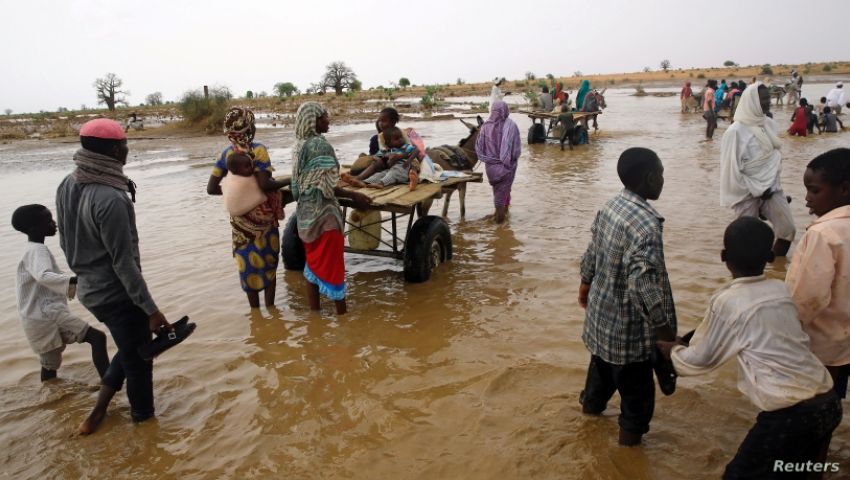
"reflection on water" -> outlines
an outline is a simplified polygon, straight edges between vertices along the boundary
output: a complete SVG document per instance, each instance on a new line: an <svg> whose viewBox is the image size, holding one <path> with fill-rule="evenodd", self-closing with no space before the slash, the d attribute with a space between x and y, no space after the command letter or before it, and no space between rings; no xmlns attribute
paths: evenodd
<svg viewBox="0 0 850 480"><path fill-rule="evenodd" d="M590 145L563 152L555 145L524 146L507 224L497 227L485 219L494 210L488 184L469 187L466 218L459 219L457 205L449 210L455 257L424 284L405 284L397 261L347 255L350 314L337 319L329 302L320 314L309 312L300 273L279 271L278 310L247 312L230 254L230 231L220 198L207 197L204 189L211 165L224 146L223 138L132 140L127 172L139 186L137 211L144 271L156 301L171 319L188 313L199 326L192 338L156 361L155 380L158 420L133 426L123 393L113 405L101 431L88 439L71 436L93 403L95 375L85 346L69 345L58 382L42 386L38 380L38 362L25 342L15 308L13 275L25 239L10 228L0 229L0 241L7 246L0 255L0 327L6 333L0 343L0 468L13 478L76 477L195 478L290 476L296 478L718 478L757 412L736 389L736 370L731 364L706 377L682 379L676 395L659 398L652 429L641 449L617 448L616 397L604 418L583 417L577 403L589 357L580 340L583 312L576 304L579 264L596 210L621 189L614 170L619 153L632 145L655 148L665 165L665 189L656 206L665 217L665 251L682 329L692 329L700 319L710 294L729 279L718 257L723 229L733 216L718 205L718 155L723 123L714 142L703 142L704 122L699 115L679 115L678 98L631 97L628 90L607 90L608 108ZM18 204L40 202L53 208L55 187L72 166L73 143L25 141L0 146L0 215L7 219ZM783 138L783 178L800 234L808 221L801 178L805 165L815 154L847 143L847 133L806 138ZM334 126L328 136L344 163L366 149L373 124ZM293 133L289 128L263 130L258 140L268 144L276 171L289 173ZM459 121L410 122L429 144L454 143L466 133ZM849 420L837 429L830 458L850 472ZM779 261L768 269L769 276L783 278L788 264ZM778 108L776 119L788 125L791 108ZM64 265L56 237L46 242ZM513 115L523 132L531 125L527 117ZM806 84L803 95L815 96L822 86ZM90 315L75 302L72 311L94 323Z"/></svg>

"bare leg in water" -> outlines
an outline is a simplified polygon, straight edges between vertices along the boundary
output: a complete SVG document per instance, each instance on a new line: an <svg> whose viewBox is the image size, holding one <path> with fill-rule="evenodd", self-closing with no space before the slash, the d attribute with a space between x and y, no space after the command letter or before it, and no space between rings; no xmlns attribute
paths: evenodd
<svg viewBox="0 0 850 480"><path fill-rule="evenodd" d="M100 330L90 327L82 341L91 345L91 350L92 360L101 380L105 374L110 363L106 347L106 335Z"/></svg>
<svg viewBox="0 0 850 480"><path fill-rule="evenodd" d="M313 284L305 280L308 300L311 310L316 311L320 310L320 306L319 289L318 285ZM347 306L346 301L343 299L335 301L336 311L337 315L343 315L347 313Z"/></svg>
<svg viewBox="0 0 850 480"><path fill-rule="evenodd" d="M102 385L100 389L95 407L92 410L89 415L79 427L78 432L82 435L88 435L94 433L102 422L106 415L108 406L116 391L110 387Z"/></svg>
<svg viewBox="0 0 850 480"><path fill-rule="evenodd" d="M259 293L255 291L251 292L246 292L247 297L249 302L250 308L255 309L259 308Z"/></svg>
<svg viewBox="0 0 850 480"><path fill-rule="evenodd" d="M318 285L313 284L305 279L306 290L309 304L311 310L316 311L320 310L319 291Z"/></svg>
<svg viewBox="0 0 850 480"><path fill-rule="evenodd" d="M264 291L264 301L266 307L273 307L275 303L276 287L276 279L271 281L270 281L268 285Z"/></svg>
<svg viewBox="0 0 850 480"><path fill-rule="evenodd" d="M502 206L500 207L496 207L494 217L494 222L498 224L500 224L504 222L506 217L508 207L506 206Z"/></svg>

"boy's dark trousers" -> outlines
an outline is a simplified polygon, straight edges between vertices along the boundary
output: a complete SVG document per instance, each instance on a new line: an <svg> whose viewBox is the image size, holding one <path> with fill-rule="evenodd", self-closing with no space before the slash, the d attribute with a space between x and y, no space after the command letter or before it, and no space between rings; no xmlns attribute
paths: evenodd
<svg viewBox="0 0 850 480"><path fill-rule="evenodd" d="M824 461L818 457L830 440L833 431L841 421L842 409L840 401L832 390L813 398L779 410L759 413L756 423L751 429L740 446L735 457L727 466L723 476L724 480L735 479L807 478L812 472L790 473L774 471L778 462L786 463L805 464L810 461Z"/></svg>
<svg viewBox="0 0 850 480"><path fill-rule="evenodd" d="M102 379L102 384L119 391L126 377L128 398L131 408L131 418L137 422L145 420L154 415L154 406L152 380L152 361L143 360L138 353L138 347L150 341L152 337L149 327L149 316L137 306L130 301L87 307L94 316L108 327L118 349Z"/></svg>
<svg viewBox="0 0 850 480"><path fill-rule="evenodd" d="M611 364L594 355L590 360L585 387L580 399L585 413L600 414L606 409L607 403L615 392L619 392L621 399L621 412L618 423L621 428L630 433L640 435L647 433L654 412L655 390L652 365L650 360L622 365Z"/></svg>

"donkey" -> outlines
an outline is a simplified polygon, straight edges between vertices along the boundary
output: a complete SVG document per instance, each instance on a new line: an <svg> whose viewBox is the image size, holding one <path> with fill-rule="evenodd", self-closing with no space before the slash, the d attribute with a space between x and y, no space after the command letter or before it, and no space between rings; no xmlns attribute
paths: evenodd
<svg viewBox="0 0 850 480"><path fill-rule="evenodd" d="M426 148L426 153L434 163L439 165L445 170L473 170L478 162L478 158L475 149L475 144L479 135L481 126L484 122L481 116L476 116L477 126L462 119L458 119L469 129L469 135L459 141L458 145L443 145L431 148ZM465 208L466 182L457 185L460 207L461 218L465 217ZM442 216L447 217L449 202L454 189L447 190L443 206ZM431 202L428 200L424 210L426 214Z"/></svg>
<svg viewBox="0 0 850 480"><path fill-rule="evenodd" d="M462 119L458 119L469 129L469 135L459 141L458 146L448 145L443 145L431 148L426 148L426 154L431 158L433 162L439 165L445 170L472 170L479 161L475 152L475 145L483 120L480 115L476 117L477 125L474 125Z"/></svg>
<svg viewBox="0 0 850 480"><path fill-rule="evenodd" d="M783 105L783 100L787 94L788 95L791 96L791 91L793 91L796 95L796 91L789 82L784 87L782 87L775 85L771 85L769 88L770 97L774 99L777 105Z"/></svg>
<svg viewBox="0 0 850 480"><path fill-rule="evenodd" d="M582 108L583 111L601 111L607 107L605 100L604 94L607 90L607 87L600 92L596 90L593 90L587 94L584 100ZM588 120L592 118L594 131L598 130L597 115L592 115L581 119L582 126L589 132L588 125Z"/></svg>

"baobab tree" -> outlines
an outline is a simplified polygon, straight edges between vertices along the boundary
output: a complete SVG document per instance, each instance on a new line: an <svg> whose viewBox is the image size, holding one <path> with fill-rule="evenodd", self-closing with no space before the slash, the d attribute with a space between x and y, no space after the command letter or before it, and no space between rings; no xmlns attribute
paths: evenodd
<svg viewBox="0 0 850 480"><path fill-rule="evenodd" d="M108 73L102 78L96 79L93 85L95 87L98 101L98 104L106 104L109 111L114 111L116 104L127 104L126 99L123 95L129 95L130 91L120 90L123 85L123 80L113 73Z"/></svg>
<svg viewBox="0 0 850 480"><path fill-rule="evenodd" d="M336 95L342 95L344 89L355 90L360 84L355 73L342 61L335 61L326 66L326 72L321 82L321 85L334 89Z"/></svg>

